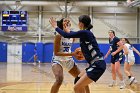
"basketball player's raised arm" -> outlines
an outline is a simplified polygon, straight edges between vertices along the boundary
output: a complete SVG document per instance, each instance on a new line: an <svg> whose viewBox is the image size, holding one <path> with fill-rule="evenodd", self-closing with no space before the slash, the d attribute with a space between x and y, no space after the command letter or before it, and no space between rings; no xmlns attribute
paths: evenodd
<svg viewBox="0 0 140 93"><path fill-rule="evenodd" d="M57 56L73 56L75 54L73 53L68 53L60 52L60 46L61 36L60 35L56 35L54 41L54 54Z"/></svg>
<svg viewBox="0 0 140 93"><path fill-rule="evenodd" d="M134 52L135 51L140 57L140 52L135 48L134 47L132 48Z"/></svg>
<svg viewBox="0 0 140 93"><path fill-rule="evenodd" d="M65 38L78 38L85 37L86 34L85 31L79 31L73 32L75 31L70 31L69 33L65 32L61 29L57 27L55 30Z"/></svg>

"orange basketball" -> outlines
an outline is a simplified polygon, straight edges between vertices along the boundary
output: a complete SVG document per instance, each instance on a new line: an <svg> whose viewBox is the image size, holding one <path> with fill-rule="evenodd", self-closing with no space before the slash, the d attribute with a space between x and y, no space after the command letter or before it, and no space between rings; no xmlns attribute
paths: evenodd
<svg viewBox="0 0 140 93"><path fill-rule="evenodd" d="M75 52L75 58L78 60L85 60L85 58L81 50L81 48L76 48L74 52Z"/></svg>

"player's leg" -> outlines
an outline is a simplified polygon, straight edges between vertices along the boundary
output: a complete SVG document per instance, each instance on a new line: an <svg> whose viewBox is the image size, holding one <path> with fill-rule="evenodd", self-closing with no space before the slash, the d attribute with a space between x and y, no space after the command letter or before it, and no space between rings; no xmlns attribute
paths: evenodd
<svg viewBox="0 0 140 93"><path fill-rule="evenodd" d="M125 88L125 84L123 78L120 68L120 61L116 61L118 62L115 62L115 70L121 82L120 83L120 89L121 89Z"/></svg>
<svg viewBox="0 0 140 93"><path fill-rule="evenodd" d="M58 93L60 87L63 81L63 69L60 64L55 63L55 64L52 65L52 69L55 76L56 81L54 83L51 89L51 93Z"/></svg>
<svg viewBox="0 0 140 93"><path fill-rule="evenodd" d="M135 80L135 76L134 78L131 71L132 64L131 66L128 62L125 62L124 66L124 70L127 76L128 76L130 86Z"/></svg>
<svg viewBox="0 0 140 93"><path fill-rule="evenodd" d="M131 76L129 65L129 63L128 62L124 62L124 71L125 73L128 77Z"/></svg>
<svg viewBox="0 0 140 93"><path fill-rule="evenodd" d="M88 77L86 73L77 81L77 82L74 87L74 89L75 93L86 93L85 89L85 85L86 86L94 81L92 80Z"/></svg>
<svg viewBox="0 0 140 93"><path fill-rule="evenodd" d="M118 76L121 81L123 80L122 74L120 68L120 62L118 61L116 62L115 63L115 70Z"/></svg>
<svg viewBox="0 0 140 93"><path fill-rule="evenodd" d="M111 63L111 67L112 79L111 84L110 82L109 87L112 87L116 85L116 74L115 67L115 63Z"/></svg>
<svg viewBox="0 0 140 93"><path fill-rule="evenodd" d="M36 65L37 59L37 55L34 55L34 63L32 64Z"/></svg>
<svg viewBox="0 0 140 93"><path fill-rule="evenodd" d="M73 77L75 77L74 83L76 83L80 78L80 76L77 76L80 74L80 70L76 64L74 63L73 67L72 68L69 72ZM86 93L90 93L89 87L87 86L85 87ZM69 62L73 62L75 61L71 61Z"/></svg>
<svg viewBox="0 0 140 93"><path fill-rule="evenodd" d="M82 75L75 85L74 88L75 93L85 93L85 86L86 86L94 81L96 82L102 75L105 71L106 67L106 63L102 60L103 61L97 61L95 62L87 68L86 69L86 73L82 74L84 73L80 74Z"/></svg>
<svg viewBox="0 0 140 93"><path fill-rule="evenodd" d="M74 77L77 77L80 73L80 69L77 67L78 66L74 64L73 68L68 72Z"/></svg>

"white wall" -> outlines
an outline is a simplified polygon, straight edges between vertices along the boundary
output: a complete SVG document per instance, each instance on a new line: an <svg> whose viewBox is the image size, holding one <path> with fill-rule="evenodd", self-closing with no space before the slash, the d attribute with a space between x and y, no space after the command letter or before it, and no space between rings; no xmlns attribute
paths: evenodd
<svg viewBox="0 0 140 93"><path fill-rule="evenodd" d="M137 10L136 8L118 7L93 7L92 14L93 12L93 23L94 29L93 27L93 32L98 40L99 43L108 43L108 30L111 29L115 30L116 31L116 35L121 38L122 37L133 38L135 39L131 39L132 43L136 43L137 31L137 22L136 18L137 14ZM59 20L63 17L65 16L64 11L57 6L44 6L42 10L42 23L41 28L42 26L42 32L41 32L43 36L42 39L43 42L53 42L54 34L53 36L54 28L53 30L49 23L49 19L50 17L54 17ZM30 41L37 42L38 40L38 19L39 11L38 13L39 7L31 6L24 6L20 9L28 11L28 20L29 26L28 30L30 31L24 34L28 36L23 37L19 37L19 39L23 39L23 41ZM72 29L77 30L78 30L78 25L77 27L78 21L78 17L83 14L90 14L89 11L89 7L81 7L73 6L72 10L68 13L68 17L71 19L72 25ZM5 10L5 6L1 7L1 12L4 8ZM3 40L4 37L0 37L0 40ZM18 35L21 36L20 32ZM4 35L8 35L6 34L4 33ZM31 32L33 33L30 33Z"/></svg>

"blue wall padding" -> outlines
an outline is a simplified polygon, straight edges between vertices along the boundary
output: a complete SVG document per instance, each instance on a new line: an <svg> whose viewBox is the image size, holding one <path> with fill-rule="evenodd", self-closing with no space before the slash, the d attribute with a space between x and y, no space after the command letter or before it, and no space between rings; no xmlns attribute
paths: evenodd
<svg viewBox="0 0 140 93"><path fill-rule="evenodd" d="M53 43L45 43L44 46L44 62L51 62L53 54Z"/></svg>
<svg viewBox="0 0 140 93"><path fill-rule="evenodd" d="M53 43L44 43L46 44L40 43L35 43L37 44L29 42L24 42L22 45L22 62L33 62L34 60L33 61L34 50L35 46L37 48L38 58L41 62L51 62L53 54ZM7 62L7 43L3 42L0 42L0 62ZM99 47L101 51L104 55L106 54L109 48L109 44L99 44ZM140 56L134 52L136 61L135 62L136 64L140 64ZM79 43L75 43L74 45L73 43L72 50L73 52L78 46L79 48ZM133 44L134 47L140 51L140 44ZM110 63L110 55L105 61L108 63ZM77 60L73 57L76 62L86 62L85 60L83 61L79 61Z"/></svg>
<svg viewBox="0 0 140 93"><path fill-rule="evenodd" d="M103 56L105 56L109 49L110 45L108 44L99 44L100 51L105 55ZM111 56L109 54L108 58L105 59L106 64L107 63L110 63Z"/></svg>
<svg viewBox="0 0 140 93"><path fill-rule="evenodd" d="M44 57L43 59L44 55L44 48L43 50L44 46L43 48L44 44L42 42L38 42L37 44L36 42L36 46L38 59L40 62L44 62Z"/></svg>
<svg viewBox="0 0 140 93"><path fill-rule="evenodd" d="M135 64L140 64L140 56L134 52L135 58ZM133 45L140 53L140 44L133 44Z"/></svg>
<svg viewBox="0 0 140 93"><path fill-rule="evenodd" d="M22 44L22 62L34 62L34 56L33 58L34 54L35 43L27 42L23 43Z"/></svg>
<svg viewBox="0 0 140 93"><path fill-rule="evenodd" d="M7 43L5 42L0 42L0 62L7 62Z"/></svg>
<svg viewBox="0 0 140 93"><path fill-rule="evenodd" d="M39 58L41 61L42 62L51 62L53 54L53 43L49 43L41 44L43 43L38 43L36 44L38 55L39 53ZM26 49L26 50L27 54L28 52L31 54L28 56L25 57L28 57L28 58L25 59L26 60L28 60L29 59L29 56L31 57L32 56L34 52L33 51L34 44L28 43L26 48L29 46L29 49ZM106 54L109 48L109 44L99 44L99 47L101 51L104 55ZM79 48L79 43L74 43L72 47L72 51L74 51L78 46ZM140 59L138 55L136 54L135 53L136 60L136 64L140 64ZM134 44L134 47L138 49L140 52L140 44ZM106 63L110 63L110 54L106 60L105 58ZM81 61L76 60L73 56L74 60L74 61L79 62L87 62L85 60ZM32 59L31 62L33 61ZM32 50L32 54L31 52ZM23 60L24 58L23 56Z"/></svg>

